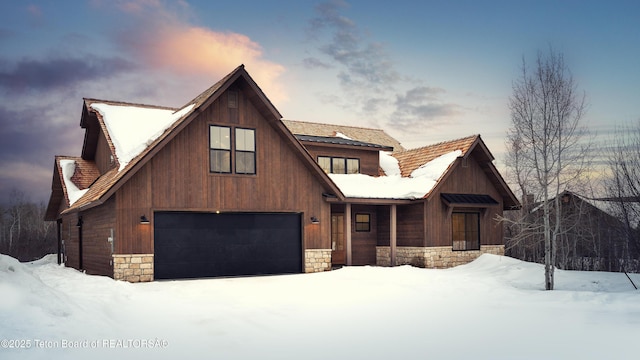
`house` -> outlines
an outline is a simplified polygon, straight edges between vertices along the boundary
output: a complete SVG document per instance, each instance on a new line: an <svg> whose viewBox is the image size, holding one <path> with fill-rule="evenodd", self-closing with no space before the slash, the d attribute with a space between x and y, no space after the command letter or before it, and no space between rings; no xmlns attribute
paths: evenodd
<svg viewBox="0 0 640 360"><path fill-rule="evenodd" d="M634 219L632 214L621 211L621 205L637 204L637 199L603 198L595 198L582 195L575 192L566 190L557 196L560 213L559 235L556 240L556 267L567 270L618 271L640 272L640 233L638 229L638 219ZM521 214L516 215L526 220L514 222L507 230L506 241L509 246L506 252L509 256L531 262L544 262L544 234L539 231L543 221L542 202L535 202L533 196L529 195L524 199ZM556 219L556 197L549 200L551 213L550 226L555 229ZM524 228L523 224L531 224Z"/></svg>
<svg viewBox="0 0 640 360"><path fill-rule="evenodd" d="M66 266L133 282L163 279L326 271L341 265L391 265L410 264L426 267L446 267L468 262L485 252L504 254L503 227L493 219L519 203L492 163L493 157L479 135L408 151L382 130L281 120L281 116L242 65L180 109L84 98L80 125L85 132L81 157L55 157L51 195L45 219L57 222L59 247Z"/></svg>

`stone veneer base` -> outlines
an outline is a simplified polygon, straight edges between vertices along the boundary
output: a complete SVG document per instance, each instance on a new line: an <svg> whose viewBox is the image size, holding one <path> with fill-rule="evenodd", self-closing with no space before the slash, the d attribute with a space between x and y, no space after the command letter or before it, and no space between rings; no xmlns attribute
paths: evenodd
<svg viewBox="0 0 640 360"><path fill-rule="evenodd" d="M448 268L469 263L485 253L499 255L504 255L504 245L482 245L480 250L457 251L453 251L451 246L443 247L396 247L396 265L409 265L426 268ZM380 266L390 266L390 247L386 246L378 246L376 249L376 263Z"/></svg>
<svg viewBox="0 0 640 360"><path fill-rule="evenodd" d="M327 271L331 270L331 249L306 249L305 252L305 264L304 273L310 273Z"/></svg>
<svg viewBox="0 0 640 360"><path fill-rule="evenodd" d="M122 280L130 282L149 282L154 280L154 254L113 254L113 262L114 280Z"/></svg>

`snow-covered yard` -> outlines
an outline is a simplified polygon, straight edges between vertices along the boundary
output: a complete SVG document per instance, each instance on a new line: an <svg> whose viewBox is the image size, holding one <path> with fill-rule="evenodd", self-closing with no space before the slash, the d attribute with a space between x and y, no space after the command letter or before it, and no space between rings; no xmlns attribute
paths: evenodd
<svg viewBox="0 0 640 360"><path fill-rule="evenodd" d="M543 270L541 266L498 256L484 255L471 264L445 270L428 270L405 266L393 268L367 267L350 267L326 273L278 276L176 281L131 284L97 276L90 276L56 265L53 255L27 265L0 254L0 359L115 359L120 358L163 359L196 358L219 359L590 359L630 359L640 357L640 291L635 290L623 273L557 271L556 291L543 291ZM632 279L640 285L640 275L632 274Z"/></svg>

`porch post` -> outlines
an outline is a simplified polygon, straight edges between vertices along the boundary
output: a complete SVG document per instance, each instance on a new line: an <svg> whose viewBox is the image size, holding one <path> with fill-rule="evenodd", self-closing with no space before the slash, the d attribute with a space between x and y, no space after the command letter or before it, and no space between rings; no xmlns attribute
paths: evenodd
<svg viewBox="0 0 640 360"><path fill-rule="evenodd" d="M397 208L395 204L392 204L390 210L390 265L395 267L396 263L396 253L397 231Z"/></svg>
<svg viewBox="0 0 640 360"><path fill-rule="evenodd" d="M344 213L345 218L344 222L346 242L346 265L348 266L352 265L352 248L351 225L351 203L347 203L345 206L345 215Z"/></svg>

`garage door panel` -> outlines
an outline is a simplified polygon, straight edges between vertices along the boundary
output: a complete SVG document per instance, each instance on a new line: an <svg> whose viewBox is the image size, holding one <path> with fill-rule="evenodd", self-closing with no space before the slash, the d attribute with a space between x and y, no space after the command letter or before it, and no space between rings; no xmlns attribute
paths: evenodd
<svg viewBox="0 0 640 360"><path fill-rule="evenodd" d="M220 214L181 212L155 212L154 217L155 278L159 279L268 274L297 273L302 272L302 250L301 215L289 213L224 213Z"/></svg>

